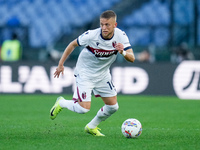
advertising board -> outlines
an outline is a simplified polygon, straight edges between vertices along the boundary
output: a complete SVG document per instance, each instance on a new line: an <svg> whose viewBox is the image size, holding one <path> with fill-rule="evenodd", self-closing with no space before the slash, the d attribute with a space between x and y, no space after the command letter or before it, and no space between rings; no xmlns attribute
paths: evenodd
<svg viewBox="0 0 200 150"><path fill-rule="evenodd" d="M117 63L113 64L110 70L113 78L113 82L119 94L130 94L153 95L177 95L181 99L200 99L200 61L184 61L178 65L169 63L158 63L153 64L143 63L125 63L119 64ZM75 82L74 71L75 63L66 63L64 75L59 78L54 78L53 74L56 68L56 63L39 63L35 64L34 62L18 62L16 63L1 63L0 68L0 93L24 93L31 94L35 93L58 94L62 93L67 94L72 94L74 90Z"/></svg>

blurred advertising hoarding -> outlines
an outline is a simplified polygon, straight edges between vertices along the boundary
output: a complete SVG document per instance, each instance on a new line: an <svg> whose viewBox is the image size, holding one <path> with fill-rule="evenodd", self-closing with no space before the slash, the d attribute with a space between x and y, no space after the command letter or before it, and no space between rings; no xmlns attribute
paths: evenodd
<svg viewBox="0 0 200 150"><path fill-rule="evenodd" d="M184 61L177 67L174 73L173 80L173 85L176 95L181 99L196 99L200 100L200 61Z"/></svg>
<svg viewBox="0 0 200 150"><path fill-rule="evenodd" d="M177 95L181 99L200 99L200 61L185 61L179 64L163 63L158 63L152 64L144 63L117 63L113 64L110 70L113 78L113 82L119 94L146 95ZM66 63L64 75L59 78L54 78L54 72L58 64L52 63L18 62L12 63L0 63L0 93L23 93L32 94L36 93L53 94L73 94L75 82L75 78L73 73L75 65L75 63Z"/></svg>

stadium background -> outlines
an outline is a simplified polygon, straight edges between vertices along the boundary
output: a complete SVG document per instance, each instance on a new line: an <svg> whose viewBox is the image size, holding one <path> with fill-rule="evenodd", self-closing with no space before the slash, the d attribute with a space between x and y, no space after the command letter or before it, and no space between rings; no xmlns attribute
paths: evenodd
<svg viewBox="0 0 200 150"><path fill-rule="evenodd" d="M22 59L17 63L0 62L0 79L0 92L5 93L17 93L6 86L9 82L13 83L18 82L25 87L25 81L20 81L21 78L19 68L25 65L29 67L32 73L33 65L38 65L44 68L49 68L56 65L63 51L69 42L87 30L99 27L99 16L104 10L111 9L117 13L118 17L118 27L125 31L129 38L136 57L136 62L131 66L140 68L146 71L150 81L145 90L137 93L123 92L121 86L121 93L126 94L171 95L175 95L173 79L174 73L179 64L184 60L194 60L198 61L200 57L200 0L123 0L36 0L0 0L0 45L7 39L11 37L12 32L16 32L23 46L23 52ZM70 56L67 61L67 65L72 69L77 58L80 52L81 48L77 48ZM122 67L129 67L132 65L126 62L120 55L114 65L114 71L117 66ZM195 76L196 87L199 87L200 81L198 75ZM189 75L182 79L187 81L185 85L189 83L191 76ZM126 82L136 82L138 78L133 77ZM44 92L40 88L36 89L31 93ZM51 75L50 70L46 69L49 80ZM197 67L189 72L198 72L199 68ZM61 92L67 93L71 93L71 90L67 89ZM199 88L195 89L199 95ZM36 79L38 82L44 78ZM10 66L10 68L5 69L5 67ZM22 90L21 93L27 93ZM9 77L6 75L10 73Z"/></svg>
<svg viewBox="0 0 200 150"><path fill-rule="evenodd" d="M23 45L23 59L17 62L4 62L0 60L0 150L49 150L53 149L86 150L100 150L104 149L115 150L136 149L141 150L200 150L199 118L200 114L200 66L200 0L0 0L0 46L5 39L9 39L12 31L17 32ZM99 26L99 16L101 12L108 9L114 9L118 16L118 24L128 35L137 59L135 63L129 63L125 61L119 56L115 64L112 65L111 72L115 81L115 85L119 91L118 100L120 108L114 115L100 125L101 130L106 136L102 138L96 138L84 133L84 127L96 114L100 107L104 105L100 98L93 97L91 111L84 115L65 110L53 121L49 118L49 111L58 96L62 95L67 99L71 99L72 95L72 90L73 70L77 57L79 53L79 49L75 50L67 61L66 64L65 76L57 80L52 77L60 55L68 43L86 30L95 28ZM136 118L141 121L143 128L141 136L137 139L125 139L121 132L121 124L128 118ZM182 45L195 56L190 61L182 61L182 55L177 55L177 49ZM150 51L151 59L145 61L140 59L142 53L146 48ZM187 100L181 100L177 97L187 98ZM175 96L177 90L179 95Z"/></svg>

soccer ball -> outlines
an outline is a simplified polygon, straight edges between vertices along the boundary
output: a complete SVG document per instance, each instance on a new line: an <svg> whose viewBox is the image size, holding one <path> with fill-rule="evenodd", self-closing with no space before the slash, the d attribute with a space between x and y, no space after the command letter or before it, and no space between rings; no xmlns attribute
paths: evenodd
<svg viewBox="0 0 200 150"><path fill-rule="evenodd" d="M136 138L140 136L142 132L142 124L137 119L131 118L126 120L125 120L122 125L121 128L121 130L123 134L126 138Z"/></svg>

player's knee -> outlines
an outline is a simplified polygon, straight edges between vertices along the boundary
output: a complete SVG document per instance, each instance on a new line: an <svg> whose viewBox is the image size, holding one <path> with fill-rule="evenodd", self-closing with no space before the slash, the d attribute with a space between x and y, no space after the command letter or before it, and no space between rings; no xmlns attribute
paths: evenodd
<svg viewBox="0 0 200 150"><path fill-rule="evenodd" d="M84 114L90 111L90 109L88 109L81 107L80 112L82 114Z"/></svg>
<svg viewBox="0 0 200 150"><path fill-rule="evenodd" d="M119 108L119 106L117 102L115 105L106 105L107 107L107 111L111 114L115 113Z"/></svg>
<svg viewBox="0 0 200 150"><path fill-rule="evenodd" d="M77 106L78 110L79 109L78 113L83 114L84 114L90 111L91 102L90 101L88 102L81 102L77 103L78 108Z"/></svg>
<svg viewBox="0 0 200 150"><path fill-rule="evenodd" d="M81 114L84 114L90 111L90 109L87 109L83 107L78 104L77 104L75 108L74 107L75 110L74 111Z"/></svg>

